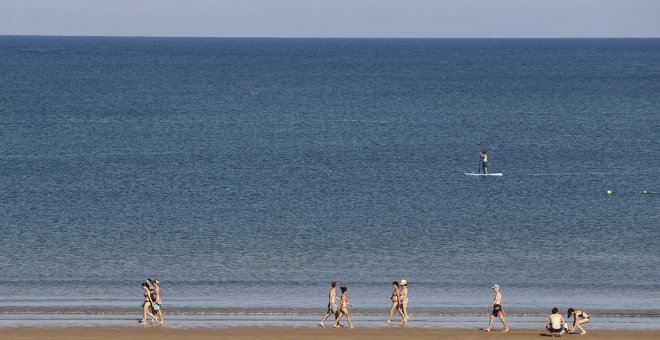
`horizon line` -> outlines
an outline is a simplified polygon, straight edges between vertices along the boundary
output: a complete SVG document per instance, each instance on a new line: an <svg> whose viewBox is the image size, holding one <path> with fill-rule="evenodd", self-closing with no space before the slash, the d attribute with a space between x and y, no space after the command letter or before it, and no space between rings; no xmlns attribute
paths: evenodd
<svg viewBox="0 0 660 340"><path fill-rule="evenodd" d="M360 37L336 36L177 36L155 35L63 35L41 34L0 34L0 37L60 37L64 38L68 37L73 38L166 38L189 39L348 39L353 39L357 40L362 39L393 39L426 40L439 39L462 39L466 40L470 39L479 40L516 39L524 40L535 39L628 39L660 39L660 36L596 36L574 37L563 37L559 36L553 37L372 37L368 36Z"/></svg>

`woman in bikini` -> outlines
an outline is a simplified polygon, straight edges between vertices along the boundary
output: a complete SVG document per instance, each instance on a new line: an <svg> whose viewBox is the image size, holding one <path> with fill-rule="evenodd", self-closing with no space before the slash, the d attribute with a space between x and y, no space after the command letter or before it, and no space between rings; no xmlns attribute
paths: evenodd
<svg viewBox="0 0 660 340"><path fill-rule="evenodd" d="M163 321L162 305L160 288L160 284L159 280L156 279L151 281L154 293L153 296L154 302L153 306L154 314L156 314L158 318L158 323L162 325L164 320Z"/></svg>
<svg viewBox="0 0 660 340"><path fill-rule="evenodd" d="M143 303L143 316L139 323L142 324L146 324L146 320L147 316L152 317L151 322L157 321L157 317L151 313L154 303L153 296L152 298L153 291L150 284L146 281L142 283L143 294L144 298Z"/></svg>
<svg viewBox="0 0 660 340"><path fill-rule="evenodd" d="M582 335L588 333L580 326L587 323L591 320L590 319L589 315L583 311L579 310L574 310L573 308L569 308L567 314L567 319L569 319L573 316L573 326L569 331L571 334L575 329L576 327L580 329L581 333L579 334Z"/></svg>
<svg viewBox="0 0 660 340"><path fill-rule="evenodd" d="M403 320L402 319L402 324L406 325L408 322L408 285L406 279L401 279L400 284L402 287L399 297L399 312L401 313Z"/></svg>
<svg viewBox="0 0 660 340"><path fill-rule="evenodd" d="M400 302L400 292L399 288L400 286L398 282L394 281L392 284L393 291L390 298L392 302L387 323L390 324L395 310L401 315L401 316L403 320L403 315L399 307L400 307L399 300Z"/></svg>
<svg viewBox="0 0 660 340"><path fill-rule="evenodd" d="M342 316L345 315L348 322L350 328L351 328L355 327L353 326L350 318L350 314L348 310L348 306L352 306L353 305L349 303L347 299L347 290L349 290L345 287L340 287L342 294L340 300L340 306L338 314L333 327L336 328L340 327L339 322Z"/></svg>

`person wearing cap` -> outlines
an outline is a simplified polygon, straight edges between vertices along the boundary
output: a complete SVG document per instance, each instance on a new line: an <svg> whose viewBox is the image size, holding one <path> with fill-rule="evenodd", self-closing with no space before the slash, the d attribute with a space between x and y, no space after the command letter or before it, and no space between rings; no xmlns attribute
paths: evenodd
<svg viewBox="0 0 660 340"><path fill-rule="evenodd" d="M400 282L401 287L402 287L400 292L399 299L400 312L402 316L403 320L402 319L402 324L407 324L409 319L408 312L408 287L407 280L403 279Z"/></svg>
<svg viewBox="0 0 660 340"><path fill-rule="evenodd" d="M164 321L163 317L161 296L160 283L158 279L151 280L155 298L154 300L153 309L158 318L158 323L162 325Z"/></svg>
<svg viewBox="0 0 660 340"><path fill-rule="evenodd" d="M573 318L572 327L569 331L569 333L574 333L575 328L579 328L581 332L580 335L588 333L580 326L587 323L590 321L590 316L585 312L580 310L576 310L570 307L567 312L567 319Z"/></svg>
<svg viewBox="0 0 660 340"><path fill-rule="evenodd" d="M482 330L489 332L491 331L492 324L495 317L498 317L504 325L504 330L501 332L508 332L509 330L508 326L505 319L504 320L504 315L502 307L502 295L500 291L500 288L498 284L495 284L491 287L495 294L495 296L492 302L489 306L489 312L492 307L492 311L489 316L489 320L488 327Z"/></svg>

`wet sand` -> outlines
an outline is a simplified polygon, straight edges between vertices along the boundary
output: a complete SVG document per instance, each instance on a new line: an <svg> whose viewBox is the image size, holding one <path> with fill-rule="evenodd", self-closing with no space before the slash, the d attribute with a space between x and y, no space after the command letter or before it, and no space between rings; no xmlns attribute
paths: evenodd
<svg viewBox="0 0 660 340"><path fill-rule="evenodd" d="M411 328L381 329L358 328L352 329L310 328L237 328L215 329L173 329L153 327L140 328L136 327L120 328L12 328L0 329L0 339L11 339L34 340L95 339L102 340L111 339L144 340L182 339L191 340L224 339L333 339L339 338L348 340L375 339L382 340L407 338L408 339L436 339L440 338L472 340L483 339L551 339L540 330L513 330L508 333L494 332L488 333L476 330L422 329ZM564 335L563 338L580 339L660 339L660 331L604 331L600 330L590 332L584 336L574 335Z"/></svg>

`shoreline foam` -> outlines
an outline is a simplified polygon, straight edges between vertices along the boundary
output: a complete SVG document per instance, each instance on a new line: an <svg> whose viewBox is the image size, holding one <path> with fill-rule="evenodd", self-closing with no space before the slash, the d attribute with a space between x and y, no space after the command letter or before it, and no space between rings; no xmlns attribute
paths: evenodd
<svg viewBox="0 0 660 340"><path fill-rule="evenodd" d="M189 315L171 314L165 313L165 326L169 329L220 329L240 327L254 327L258 328L267 327L281 327L301 329L317 327L322 314L296 315L269 314L255 315L240 314L228 315ZM137 326L137 322L142 315L136 313L122 315L110 314L0 314L0 329L28 327L49 328L71 327L100 328L115 327L124 328ZM411 314L411 322L409 328L424 329L478 329L485 326L489 317L485 315L455 316L432 316L416 314ZM614 317L595 317L589 325L588 329L595 330L603 330L660 331L660 317L634 317L630 318ZM507 315L507 321L512 329L543 329L546 319L546 315L526 316ZM379 315L370 315L354 314L352 318L357 327L371 329L398 328L397 318L392 326L385 325L386 316L384 313ZM330 325L330 321L325 324Z"/></svg>

